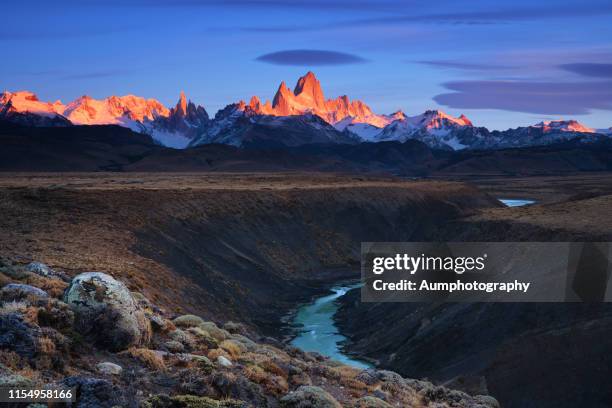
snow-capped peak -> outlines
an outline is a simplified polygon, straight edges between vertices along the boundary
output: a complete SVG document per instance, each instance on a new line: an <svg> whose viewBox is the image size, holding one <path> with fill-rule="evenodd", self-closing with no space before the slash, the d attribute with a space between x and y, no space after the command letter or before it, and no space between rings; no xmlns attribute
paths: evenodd
<svg viewBox="0 0 612 408"><path fill-rule="evenodd" d="M554 120L552 121L544 121L532 126L532 127L541 129L545 133L568 132L595 133L595 130L584 125L575 120Z"/></svg>
<svg viewBox="0 0 612 408"><path fill-rule="evenodd" d="M169 109L156 99L147 99L134 95L112 96L99 100L85 94L66 105L58 101L54 103L40 101L34 93L27 91L13 92L4 91L0 96L0 116L7 119L37 126L96 125L105 125L112 124L130 128L135 131L149 134L159 142L165 145L175 147L184 147L208 125L208 115L203 107L197 106L187 99L183 91L175 108ZM46 120L36 120L32 115Z"/></svg>
<svg viewBox="0 0 612 408"><path fill-rule="evenodd" d="M474 128L472 123L464 114L457 118L440 110L428 110L422 114L410 117L404 115L401 111L393 115L399 118L388 125L373 138L378 141L404 141L410 139L416 139L424 142L432 147L458 150L468 147L467 139L472 140L478 136L480 131L476 128Z"/></svg>
<svg viewBox="0 0 612 408"><path fill-rule="evenodd" d="M99 100L93 98L89 96L85 95L68 104L63 114L73 123L81 125L104 124L116 124L126 126L137 130L136 122L142 123L146 121L152 121L159 117L169 117L170 110L154 99L147 99L132 95L120 96L112 96Z"/></svg>
<svg viewBox="0 0 612 408"><path fill-rule="evenodd" d="M29 91L20 91L12 93L12 92L5 91L0 96L0 108L7 108L9 106L13 111L21 113L28 113L48 117L53 117L63 114L64 106L59 100L53 103L40 101L36 95Z"/></svg>
<svg viewBox="0 0 612 408"><path fill-rule="evenodd" d="M412 118L414 124L416 120L419 126L428 129L439 129L457 126L473 126L471 121L463 114L458 118L451 116L440 110L429 110L421 115L416 116Z"/></svg>

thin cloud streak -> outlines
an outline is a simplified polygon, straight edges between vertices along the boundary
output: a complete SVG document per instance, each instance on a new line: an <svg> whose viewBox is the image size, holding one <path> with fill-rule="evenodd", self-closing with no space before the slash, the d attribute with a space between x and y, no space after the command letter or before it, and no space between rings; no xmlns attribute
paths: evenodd
<svg viewBox="0 0 612 408"><path fill-rule="evenodd" d="M543 82L521 81L455 81L443 84L446 88L454 92L437 95L433 98L438 104L458 109L495 109L509 111L542 114L556 114L571 115L588 114L593 109L612 110L612 81L582 82Z"/></svg>
<svg viewBox="0 0 612 408"><path fill-rule="evenodd" d="M570 64L565 64L558 66L567 71L588 77L607 78L612 78L612 64L608 63L574 63Z"/></svg>
<svg viewBox="0 0 612 408"><path fill-rule="evenodd" d="M349 20L320 24L296 26L286 26L260 27L256 26L242 27L242 31L258 32L273 31L277 32L316 31L343 28L383 25L412 24L410 23L433 24L469 25L502 24L519 21L534 21L588 17L597 17L612 15L612 4L576 5L568 7L541 7L511 8L503 10L478 11L466 12L431 13L416 15L398 15Z"/></svg>
<svg viewBox="0 0 612 408"><path fill-rule="evenodd" d="M90 72L78 73L66 75L60 78L62 80L84 80L93 79L114 77L127 74L129 73L129 71L121 70L110 70L106 71L102 71Z"/></svg>
<svg viewBox="0 0 612 408"><path fill-rule="evenodd" d="M470 63L455 61L443 61L431 60L429 61L408 61L408 62L442 68L447 68L463 70L489 71L506 70L511 70L519 68L515 66L499 65L486 64L474 63Z"/></svg>

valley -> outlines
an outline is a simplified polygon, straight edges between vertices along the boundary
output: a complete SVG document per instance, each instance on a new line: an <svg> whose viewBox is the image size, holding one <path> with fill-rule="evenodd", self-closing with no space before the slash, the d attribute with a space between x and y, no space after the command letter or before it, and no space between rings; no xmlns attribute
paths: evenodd
<svg viewBox="0 0 612 408"><path fill-rule="evenodd" d="M267 333L278 333L281 317L298 302L307 300L327 283L354 276L360 242L364 240L410 239L423 234L442 220L473 214L479 208L501 206L496 200L461 183L419 181L333 174L281 173L174 174L170 173L70 173L16 174L0 173L0 237L4 255L12 258L38 260L67 272L79 270L101 270L127 280L131 289L142 291L151 299L173 310L200 314L208 318L236 319Z"/></svg>
<svg viewBox="0 0 612 408"><path fill-rule="evenodd" d="M498 178L464 178L460 181L432 180L405 180L398 177L326 173L219 173L0 173L0 237L3 258L22 264L36 259L70 276L82 271L105 271L174 315L193 313L220 324L230 320L243 323L253 332L279 339L292 334L284 318L299 305L325 294L333 284L358 277L359 243L363 241L458 240L610 240L609 212L612 183L608 174L587 174L564 177ZM506 406L524 406L527 398L541 406L572 404L580 394L568 384L561 393L556 385L564 383L563 372L570 364L594 384L602 380L600 355L611 346L605 339L595 348L585 347L592 337L609 331L610 308L605 305L454 305L368 304L358 302L357 290L340 297L340 311L334 315L341 335L348 337L346 352L410 377L427 378L473 394L492 394ZM538 356L542 369L557 367L555 374L547 373L548 381L533 381L532 389L519 382L532 380L525 365ZM495 197L517 197L538 200L536 205L511 208L503 206ZM579 361L572 353L559 360L562 346L571 342L585 341ZM606 398L604 394L593 393L593 398ZM457 318L464 328L457 332ZM545 351L537 344L547 344Z"/></svg>

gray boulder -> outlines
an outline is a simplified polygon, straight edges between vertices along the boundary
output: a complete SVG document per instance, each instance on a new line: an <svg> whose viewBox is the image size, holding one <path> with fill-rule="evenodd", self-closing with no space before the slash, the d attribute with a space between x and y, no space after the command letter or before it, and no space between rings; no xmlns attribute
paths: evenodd
<svg viewBox="0 0 612 408"><path fill-rule="evenodd" d="M49 296L45 291L33 286L24 284L11 283L4 286L0 291L0 300L5 301L18 301L23 300L29 298L33 299L48 298Z"/></svg>
<svg viewBox="0 0 612 408"><path fill-rule="evenodd" d="M320 387L312 386L301 386L295 391L288 394L281 399L281 407L288 408L342 408L339 402L327 392Z"/></svg>
<svg viewBox="0 0 612 408"><path fill-rule="evenodd" d="M123 369L121 366L111 362L101 362L96 365L96 368L100 373L108 375L119 375L122 373Z"/></svg>
<svg viewBox="0 0 612 408"><path fill-rule="evenodd" d="M43 276L48 277L54 275L54 271L45 264L40 262L32 262L26 266L26 270L33 273Z"/></svg>
<svg viewBox="0 0 612 408"><path fill-rule="evenodd" d="M120 351L132 346L146 345L150 339L151 333L150 323L126 286L109 275L98 272L85 272L74 277L64 296L64 301L75 311L75 325L77 329L90 338L100 347L114 351Z"/></svg>
<svg viewBox="0 0 612 408"><path fill-rule="evenodd" d="M231 367L233 364L229 359L221 355L217 357L217 364L218 364L223 367Z"/></svg>

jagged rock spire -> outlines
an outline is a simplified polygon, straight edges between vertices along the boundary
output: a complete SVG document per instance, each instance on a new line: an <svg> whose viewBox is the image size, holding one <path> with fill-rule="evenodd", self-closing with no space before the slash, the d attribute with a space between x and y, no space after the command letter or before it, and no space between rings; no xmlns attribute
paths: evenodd
<svg viewBox="0 0 612 408"><path fill-rule="evenodd" d="M184 91L181 91L179 100L176 106L176 111L179 115L183 117L187 115L187 102L186 97Z"/></svg>
<svg viewBox="0 0 612 408"><path fill-rule="evenodd" d="M298 79L297 83L294 89L294 95L299 98L303 99L312 103L313 108L321 109L325 109L325 98L319 81L313 72L309 71L307 74Z"/></svg>

